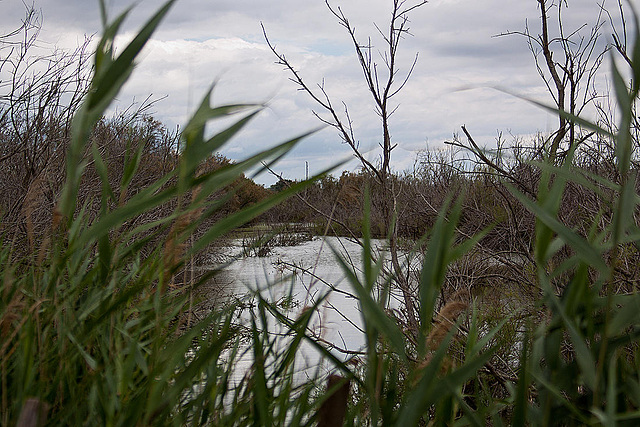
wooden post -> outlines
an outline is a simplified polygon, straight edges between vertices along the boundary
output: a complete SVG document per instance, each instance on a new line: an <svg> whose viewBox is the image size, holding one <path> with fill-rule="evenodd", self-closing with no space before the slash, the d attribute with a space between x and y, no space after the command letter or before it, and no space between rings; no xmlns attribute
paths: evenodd
<svg viewBox="0 0 640 427"><path fill-rule="evenodd" d="M318 427L324 427L343 426L348 403L350 387L350 380L344 378L338 375L330 375L327 382L327 393L331 393L329 397L324 401L319 410L318 415Z"/></svg>
<svg viewBox="0 0 640 427"><path fill-rule="evenodd" d="M46 424L47 416L49 405L35 398L28 398L23 405L16 427L38 427Z"/></svg>

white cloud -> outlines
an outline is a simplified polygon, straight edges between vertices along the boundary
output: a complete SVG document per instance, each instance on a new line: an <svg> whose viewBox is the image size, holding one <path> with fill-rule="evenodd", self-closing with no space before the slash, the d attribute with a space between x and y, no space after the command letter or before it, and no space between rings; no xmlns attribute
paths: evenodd
<svg viewBox="0 0 640 427"><path fill-rule="evenodd" d="M178 2L145 50L134 75L118 99L125 106L134 98L140 101L150 94L168 97L155 105L155 115L171 127L184 122L213 81L220 81L214 92L214 102L266 102L268 106L242 135L226 149L228 155L239 158L317 127L319 123L310 112L317 106L288 79L290 75L278 65L263 39L260 22L264 23L271 39L295 66L311 87L322 82L337 106L344 101L349 107L355 130L362 147L375 149L379 139L380 124L347 35L321 1L305 2L290 0L228 0L212 2L184 0ZM549 102L549 97L537 73L525 40L519 36L492 37L508 30L522 30L527 19L532 32L539 31L539 12L534 1L506 0L433 0L412 14L410 26L413 36L402 41L401 70L407 70L416 52L420 54L413 76L396 100L400 106L392 121L393 139L401 144L394 154L397 171L410 166L415 151L430 146L437 147L465 123L480 143L489 145L499 130L522 134L532 134L549 126L547 114L529 104L492 88L498 86L528 97ZM41 0L39 4L45 18L42 34L50 43L69 48L76 46L83 37L100 30L98 3L84 0ZM333 130L325 129L301 144L288 160L281 162L281 171L291 177L301 177L304 169L299 162L309 161L312 169L319 169L350 153ZM384 27L391 6L387 0L334 0L351 20L362 43L371 35L375 48L383 46L373 24L374 20ZM564 12L568 28L573 29L596 18L597 2L572 2ZM161 4L161 0L141 0L124 27L129 35ZM21 15L22 1L4 0L2 5L12 11L0 18L1 28L12 28ZM129 4L128 0L108 0L111 18Z"/></svg>

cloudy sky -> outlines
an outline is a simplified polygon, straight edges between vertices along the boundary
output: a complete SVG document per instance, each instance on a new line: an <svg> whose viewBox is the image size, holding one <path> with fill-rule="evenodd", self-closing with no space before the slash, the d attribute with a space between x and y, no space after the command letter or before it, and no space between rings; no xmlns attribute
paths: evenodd
<svg viewBox="0 0 640 427"><path fill-rule="evenodd" d="M315 128L320 124L312 114L314 103L289 80L290 76L275 60L264 40L260 23L264 24L271 40L299 71L310 86L322 82L335 104L347 103L357 139L369 158L375 162L379 154L380 126L348 35L321 0L179 0L145 51L133 77L119 96L119 109L150 95L164 98L154 106L154 115L171 128L183 123L213 81L218 81L213 98L215 104L230 102L256 102L269 104L256 121L224 150L224 154L236 160ZM392 140L399 145L393 153L393 167L397 172L411 168L417 152L427 149L438 150L464 124L480 144L490 146L499 132L525 136L553 130L556 120L541 110L515 97L494 89L499 87L526 97L549 103L551 99L537 72L525 39L517 36L494 37L507 31L522 31L527 23L532 33L538 33L540 12L536 0L433 0L410 15L411 36L402 41L399 57L401 71L406 72L417 52L419 58L411 79L395 100L399 106L392 120ZM43 14L41 45L72 49L89 36L100 32L98 0L35 0L35 5ZM302 142L276 169L288 179L304 177L306 161L313 173L351 155L333 129L324 129ZM356 28L356 34L364 42L370 35L375 48L384 48L373 24L387 26L393 0L331 0L332 5L341 7ZM586 25L585 36L597 17L599 0L572 0L563 11L567 31ZM5 33L14 27L24 15L23 0L0 0L0 32ZM139 0L125 25L124 40L163 2L157 0ZM130 4L131 0L106 0L112 18ZM601 30L603 43L610 39L611 27L605 24ZM276 181L272 176L261 176L257 181L268 185ZM605 0L614 15L617 10L617 0Z"/></svg>

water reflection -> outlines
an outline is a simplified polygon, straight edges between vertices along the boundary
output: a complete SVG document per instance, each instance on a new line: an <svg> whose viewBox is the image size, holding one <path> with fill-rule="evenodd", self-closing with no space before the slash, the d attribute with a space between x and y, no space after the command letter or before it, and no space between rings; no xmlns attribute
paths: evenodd
<svg viewBox="0 0 640 427"><path fill-rule="evenodd" d="M362 323L357 300L352 297L352 289L345 277L345 273L334 254L334 249L346 260L356 274L361 274L358 270L362 260L362 249L358 243L343 238L331 237L318 237L297 246L274 247L268 257L248 257L239 259L225 269L228 284L227 290L232 296L241 297L258 289L266 300L277 303L287 313L289 318L295 318L307 307L312 305L329 291L329 296L323 301L317 314L310 325L311 332L328 344L334 344L334 355L344 358L355 352L361 351L364 345L364 338L361 328ZM242 253L242 240L233 241L229 251L235 253ZM375 246L382 247L383 241L374 241Z"/></svg>

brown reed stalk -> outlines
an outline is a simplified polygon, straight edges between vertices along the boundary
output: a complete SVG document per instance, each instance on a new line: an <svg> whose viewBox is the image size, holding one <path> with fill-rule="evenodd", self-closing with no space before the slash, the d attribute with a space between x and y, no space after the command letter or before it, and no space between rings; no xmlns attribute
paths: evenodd
<svg viewBox="0 0 640 427"><path fill-rule="evenodd" d="M436 316L433 326L426 340L426 346L427 352L425 358L418 366L417 371L421 372L430 364L434 351L440 347L447 336L455 325L459 317L469 308L468 296L469 297L467 290L460 290L453 295L450 299L441 309ZM446 371L451 365L451 360L447 357L443 361L441 370Z"/></svg>
<svg viewBox="0 0 640 427"><path fill-rule="evenodd" d="M174 269L181 261L185 253L187 245L186 240L182 235L184 231L188 226L199 218L204 208L200 207L193 210L188 210L180 215L175 221L170 231L164 247L163 257L164 265L164 278L163 283L168 284L169 287L175 287L175 278ZM197 186L193 191L191 195L191 204L193 204L200 193L201 187ZM166 290L163 284L162 293Z"/></svg>

